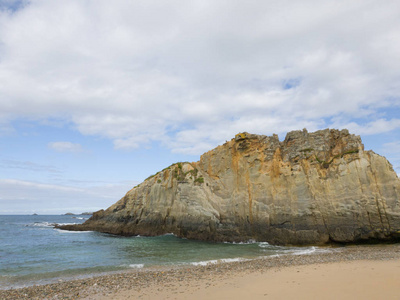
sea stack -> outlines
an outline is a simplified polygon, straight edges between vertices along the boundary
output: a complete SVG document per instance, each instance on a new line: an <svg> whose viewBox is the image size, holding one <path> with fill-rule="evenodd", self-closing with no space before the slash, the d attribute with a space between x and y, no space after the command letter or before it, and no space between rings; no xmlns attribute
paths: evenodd
<svg viewBox="0 0 400 300"><path fill-rule="evenodd" d="M92 230L120 235L138 235L151 236L172 233L180 237L203 240L236 242L253 240L283 245L320 245L333 242L344 243L354 243L384 241L395 241L400 238L400 181L391 164L383 157L371 151L365 151L360 137L343 130L327 129L310 133L306 129L288 133L281 143L277 135L269 136L241 133L230 141L202 155L199 162L190 163L186 162L176 163L152 176L126 193L124 197L106 210L98 211L82 225L59 226L68 230Z"/></svg>

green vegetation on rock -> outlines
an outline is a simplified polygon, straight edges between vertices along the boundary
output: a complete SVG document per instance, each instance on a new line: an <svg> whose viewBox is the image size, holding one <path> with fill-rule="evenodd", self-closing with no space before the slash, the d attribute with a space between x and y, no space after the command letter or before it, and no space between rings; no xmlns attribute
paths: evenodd
<svg viewBox="0 0 400 300"><path fill-rule="evenodd" d="M197 178L196 178L194 182L197 183L204 183L204 178L203 177L199 177Z"/></svg>
<svg viewBox="0 0 400 300"><path fill-rule="evenodd" d="M334 156L331 160L327 162L328 161L321 160L318 158L316 154L314 154L315 157L318 163L320 163L324 168L328 168L329 166L333 161L335 159L340 157L341 159L344 155L348 154L352 154L357 153L360 151L357 149L353 150L352 150L344 152L340 154Z"/></svg>

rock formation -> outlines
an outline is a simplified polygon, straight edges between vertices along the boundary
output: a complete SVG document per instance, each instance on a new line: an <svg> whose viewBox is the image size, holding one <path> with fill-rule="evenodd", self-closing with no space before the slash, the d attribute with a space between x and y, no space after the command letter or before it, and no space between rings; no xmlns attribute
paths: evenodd
<svg viewBox="0 0 400 300"><path fill-rule="evenodd" d="M218 241L264 241L274 244L323 244L331 242L352 243L383 240L390 241L400 238L400 182L390 163L383 157L371 151L365 151L359 136L349 134L348 130L325 130L309 133L305 130L288 132L284 141L280 142L277 135L267 136L244 133L236 135L234 139L202 155L198 163L177 163L148 178L144 182L130 190L124 197L106 210L98 211L82 225L60 226L64 230L92 230L121 235L141 235L150 236L172 233L178 236L194 239Z"/></svg>

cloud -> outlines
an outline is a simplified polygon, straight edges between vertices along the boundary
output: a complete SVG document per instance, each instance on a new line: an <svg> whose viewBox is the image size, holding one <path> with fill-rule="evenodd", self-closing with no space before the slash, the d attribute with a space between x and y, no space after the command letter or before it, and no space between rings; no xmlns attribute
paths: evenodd
<svg viewBox="0 0 400 300"><path fill-rule="evenodd" d="M347 128L351 131L353 132L357 132L359 134L366 135L370 135L384 133L392 131L397 130L400 128L400 119L396 119L394 118L389 120L380 118L382 119L377 119L373 121L364 123L365 124L358 124L354 122L339 125L339 127L343 127Z"/></svg>
<svg viewBox="0 0 400 300"><path fill-rule="evenodd" d="M48 145L49 148L54 150L58 152L72 152L74 153L79 152L83 152L84 151L81 145L76 143L66 142L52 142L48 143Z"/></svg>
<svg viewBox="0 0 400 300"><path fill-rule="evenodd" d="M77 183L74 185L67 185L47 184L39 182L10 179L0 179L0 190L2 191L0 201L0 213L15 213L19 214L36 212L39 213L57 213L57 214L69 212L80 213L86 211L95 211L106 208L121 198L123 194L134 186L137 182L119 182L111 184L88 182L83 184Z"/></svg>
<svg viewBox="0 0 400 300"><path fill-rule="evenodd" d="M80 189L68 187L54 185L37 183L33 182L19 180L9 179L1 179L1 184L4 185L13 186L17 186L23 188L34 188L34 189L46 191L47 190L65 191L76 192L82 192L82 189Z"/></svg>
<svg viewBox="0 0 400 300"><path fill-rule="evenodd" d="M19 169L31 171L36 172L47 172L51 173L56 174L62 173L62 171L56 167L51 165L45 165L32 162L28 161L21 161L6 159L4 159L0 161L0 166L5 169Z"/></svg>
<svg viewBox="0 0 400 300"><path fill-rule="evenodd" d="M71 124L82 134L104 137L113 141L116 148L127 149L149 146L153 141L161 143L175 152L198 154L244 130L266 134L279 133L306 127L311 130L335 126L350 126L359 134L375 134L398 129L398 121L375 113L400 106L400 30L399 7L396 2L353 1L349 3L312 1L228 1L191 1L183 4L179 1L154 1L143 3L139 1L114 1L111 7L108 1L45 1L34 1L14 12L0 10L0 121L6 122L18 118L27 118L37 120L58 119ZM58 144L58 149L80 149L76 144L64 145Z"/></svg>

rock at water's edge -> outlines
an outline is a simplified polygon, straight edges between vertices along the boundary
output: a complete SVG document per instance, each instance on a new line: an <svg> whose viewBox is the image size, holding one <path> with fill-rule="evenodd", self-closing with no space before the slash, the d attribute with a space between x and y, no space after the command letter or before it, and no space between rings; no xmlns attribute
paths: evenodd
<svg viewBox="0 0 400 300"><path fill-rule="evenodd" d="M305 130L288 132L284 141L280 142L277 135L265 136L245 133L239 134L232 140L202 155L199 162L175 164L150 177L127 193L123 198L106 210L98 211L82 225L64 226L59 228L71 230L93 230L121 235L157 235L173 233L181 237L204 240L221 241L246 241L251 240L264 241L274 244L322 244L330 242L351 243L380 240L384 241L397 240L400 236L400 209L399 204L400 182L390 163L383 157L371 151L365 151L359 136L352 135L346 130L325 130L309 133Z"/></svg>

